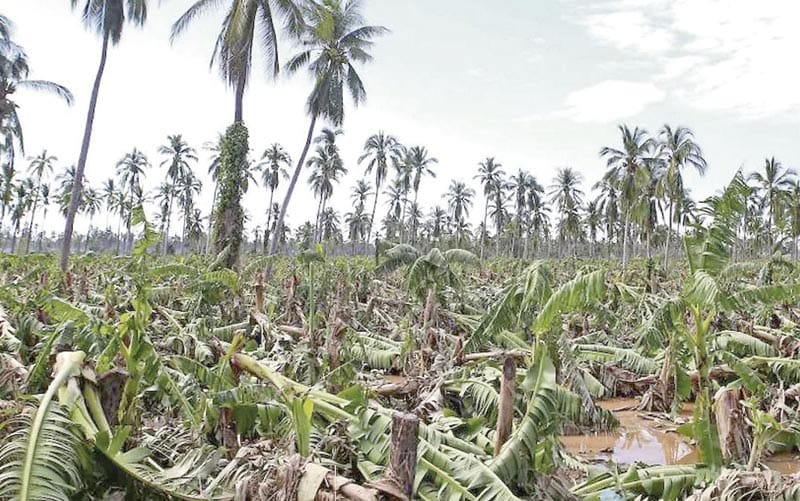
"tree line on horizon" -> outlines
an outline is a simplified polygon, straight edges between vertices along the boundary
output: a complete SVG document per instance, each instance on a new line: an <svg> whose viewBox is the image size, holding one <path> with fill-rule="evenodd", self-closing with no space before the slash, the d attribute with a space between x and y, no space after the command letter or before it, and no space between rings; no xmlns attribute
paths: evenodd
<svg viewBox="0 0 800 501"><path fill-rule="evenodd" d="M593 257L617 255L625 266L633 253L652 257L661 249L665 265L681 234L692 230L704 217L713 217L712 200L693 201L682 177L689 168L703 175L708 166L691 129L666 125L653 135L639 127L619 126L620 145L600 148L608 168L602 179L591 187L596 195L588 196L580 172L570 167L561 167L548 185L524 169L508 174L495 156L482 159L472 180L451 180L442 204L424 209L417 200L421 184L436 176L437 159L422 145L404 145L397 137L381 131L367 138L357 162L365 174L351 189L352 210L342 215L329 205L342 176L349 171L336 143L344 121L345 94L357 105L367 96L355 66L372 60L368 49L387 28L365 25L359 0L257 2L230 0L212 59L227 84L234 89L234 123L214 141L203 146L212 155L207 168L215 187L209 216L196 203L203 185L197 175L198 153L180 134L172 135L157 149L165 180L149 194L142 189L141 178L153 164L141 150L134 148L116 163L116 175L97 187L85 184L84 173L96 106L109 47L119 43L125 23L142 26L148 18L147 0L86 0L81 11L85 26L101 35L101 57L90 101L79 160L56 174L58 159L46 151L28 158L27 177L21 178L18 156L25 151L14 91L26 88L54 93L71 105L71 91L53 82L28 79L29 61L22 48L13 42L12 21L0 15L0 236L11 252L28 253L35 238L38 250L43 250L44 230L35 223L45 219L52 202L67 221L61 237L63 269L67 269L76 215L83 214L90 224L81 248L130 252L133 244L133 215L139 207L155 205L155 221L163 236L159 252L213 252L223 266L235 267L241 252L248 250L272 254L289 245L309 246L315 243L368 243L375 238L422 247L459 247L477 250L480 254L516 257L587 255ZM244 124L244 99L256 47L264 54L272 74L308 70L315 80L305 108L310 121L304 146L296 162L281 144L271 144L258 158L252 158L248 130ZM738 234L747 255L772 252L782 244L796 257L800 223L800 183L795 172L769 157L762 171L749 175L750 190ZM285 220L298 179L305 170L317 205L315 220L299 224L291 235ZM247 215L241 199L252 184L258 184L269 193L267 214ZM198 0L173 24L172 39L181 35L213 2ZM278 55L278 36L292 40L299 49L281 68ZM480 191L485 199L481 221L475 228L467 221ZM95 216L106 213L106 230L94 226ZM245 233L246 217L256 224L252 240ZM285 197L277 203L275 192L285 185Z"/></svg>

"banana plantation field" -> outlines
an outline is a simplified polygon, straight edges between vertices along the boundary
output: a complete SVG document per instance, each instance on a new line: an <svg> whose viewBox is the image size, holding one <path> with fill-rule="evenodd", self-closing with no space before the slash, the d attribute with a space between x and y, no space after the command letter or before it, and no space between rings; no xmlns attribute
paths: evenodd
<svg viewBox="0 0 800 501"><path fill-rule="evenodd" d="M731 260L734 238L725 208L735 182L718 198L714 220L686 237L685 255L664 272L645 260L633 261L623 273L615 261L585 260L481 262L474 254L460 249L420 251L398 244L374 258L326 258L320 246L290 258L243 257L237 273L203 257L161 258L146 252L156 241L146 228L131 257L77 255L70 272L62 275L55 256L0 257L0 437L0 499L147 499L358 500L397 499L455 500L576 499L798 499L800 486L792 465L800 440L800 288L796 264L780 254L754 263Z"/></svg>

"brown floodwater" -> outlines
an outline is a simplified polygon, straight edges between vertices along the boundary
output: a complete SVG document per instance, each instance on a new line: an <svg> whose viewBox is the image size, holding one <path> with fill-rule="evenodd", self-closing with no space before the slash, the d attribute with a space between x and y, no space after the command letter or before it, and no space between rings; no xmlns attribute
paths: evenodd
<svg viewBox="0 0 800 501"><path fill-rule="evenodd" d="M678 424L691 420L692 404L685 404L674 423L656 418L637 410L638 400L627 398L615 398L597 402L599 406L613 412L620 424L615 431L586 435L562 436L561 441L568 451L587 460L599 463L610 461L623 465L641 462L652 465L679 464L690 464L698 462L699 458L695 449L686 439L675 431ZM796 453L782 452L765 459L764 463L771 468L784 474L791 474L800 471L800 460Z"/></svg>

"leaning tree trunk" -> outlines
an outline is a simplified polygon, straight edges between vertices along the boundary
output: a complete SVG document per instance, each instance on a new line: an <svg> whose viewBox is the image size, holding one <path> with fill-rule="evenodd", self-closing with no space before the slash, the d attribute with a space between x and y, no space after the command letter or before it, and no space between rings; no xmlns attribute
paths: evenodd
<svg viewBox="0 0 800 501"><path fill-rule="evenodd" d="M219 190L213 232L214 255L221 256L217 263L221 266L233 269L237 267L243 238L244 215L241 204L248 150L248 131L243 122L237 121L228 128L224 137L220 154Z"/></svg>
<svg viewBox="0 0 800 501"><path fill-rule="evenodd" d="M485 207L484 214L482 231L481 232L480 259L483 260L484 256L486 241L487 230L486 226L488 215L488 198L485 203Z"/></svg>
<svg viewBox="0 0 800 501"><path fill-rule="evenodd" d="M297 163L278 216L275 226L275 231L269 249L269 254L272 255L277 251L277 243L282 235L285 216L289 204L307 154L310 146L317 117L312 114L312 119L309 127L305 144L300 157Z"/></svg>
<svg viewBox="0 0 800 501"><path fill-rule="evenodd" d="M69 204L64 231L60 264L62 271L67 271L68 267L75 218L79 207L82 189L82 183L87 159L100 85L104 71L106 62L109 42L109 33L106 29L103 36L101 56L90 99L84 133Z"/></svg>

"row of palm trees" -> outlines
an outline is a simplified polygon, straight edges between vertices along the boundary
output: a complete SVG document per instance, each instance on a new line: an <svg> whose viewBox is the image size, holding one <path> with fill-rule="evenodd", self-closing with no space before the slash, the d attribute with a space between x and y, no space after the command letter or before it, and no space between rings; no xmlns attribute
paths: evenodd
<svg viewBox="0 0 800 501"><path fill-rule="evenodd" d="M478 192L465 181L453 180L444 196L446 206L434 206L426 214L419 202L418 193L426 178L434 179L436 160L424 146L405 147L395 136L381 131L367 138L358 161L366 178L357 180L350 193L353 209L342 216L329 205L341 177L348 172L336 141L343 131L325 127L313 141L316 149L305 165L310 189L318 201L315 219L299 226L293 238L305 245L320 241L366 243L375 235L388 240L422 245L470 247L489 253L528 258L542 252L553 255L600 254L600 248L626 262L634 245L650 258L654 247L662 247L666 260L670 254L670 242L703 217L699 204L692 200L682 178L687 167L704 174L707 165L690 129L665 126L653 137L643 129L620 126L622 148L605 147L599 152L610 166L601 180L592 187L597 195L587 198L581 173L570 167L559 169L554 179L546 186L524 169L508 176L498 158L488 157L479 162L474 180L484 197L482 220L474 230L468 220ZM144 194L140 181L152 164L136 147L117 163L117 177L106 180L100 189L86 187L78 207L89 219L90 234L95 216L105 209L107 217L117 216L116 252L130 252L133 238L131 220L134 208L153 201L157 209L155 218L164 236L159 250L203 251L205 218L196 201L203 185L194 171L199 163L197 151L179 135L172 135L158 148L164 180L151 194ZM737 229L742 241L741 251L753 254L773 250L777 244L786 244L795 256L800 232L800 184L794 171L769 158L762 171L750 174L751 186L741 227ZM19 181L7 163L0 173L0 229L7 218L11 224L11 249L28 253L39 209L44 220L52 200L66 216L75 177L75 167L67 168L55 178L57 189L51 190L49 182L58 159L45 151L29 160L28 177ZM273 143L258 157L247 159L248 182L260 182L269 199L265 225L257 225L252 247L266 252L273 236L278 243L287 243L287 230L276 233L276 221L280 210L274 195L289 176L290 156L280 144ZM212 179L218 176L220 141L205 144L212 155L208 166ZM178 232L171 229L176 218L183 222ZM378 207L383 196L385 211Z"/></svg>

